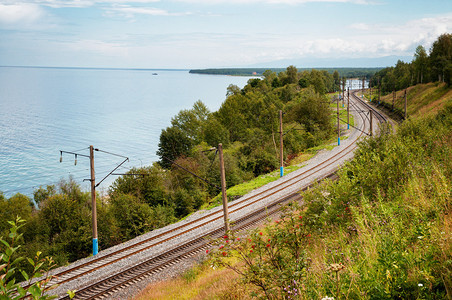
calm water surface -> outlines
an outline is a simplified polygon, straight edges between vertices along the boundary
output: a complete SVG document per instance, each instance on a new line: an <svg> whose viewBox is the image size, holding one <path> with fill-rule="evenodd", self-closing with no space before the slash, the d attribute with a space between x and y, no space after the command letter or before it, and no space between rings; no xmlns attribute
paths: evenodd
<svg viewBox="0 0 452 300"><path fill-rule="evenodd" d="M241 77L201 75L191 74L186 71L164 70L127 70L28 68L0 67L0 190L8 197L18 192L28 195L32 195L33 190L41 185L55 184L62 178L66 179L71 175L84 189L88 189L88 183L82 180L89 177L89 158L78 157L77 165L74 165L74 157L63 153L63 163L59 162L60 154L59 150L72 151L88 155L88 146L92 145L96 148L129 157L130 161L119 172L125 172L131 167L148 165L157 160L156 153L161 130L170 125L171 118L182 109L190 109L196 100L202 100L212 112L217 110L225 99L226 89L230 83L243 87L249 78ZM98 181L111 171L123 159L105 153L95 152L96 181ZM111 177L99 188L105 190L116 177Z"/></svg>

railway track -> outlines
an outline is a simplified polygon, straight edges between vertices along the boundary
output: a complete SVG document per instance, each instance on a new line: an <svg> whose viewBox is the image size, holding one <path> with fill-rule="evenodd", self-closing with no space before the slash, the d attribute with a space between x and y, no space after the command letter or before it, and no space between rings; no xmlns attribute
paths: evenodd
<svg viewBox="0 0 452 300"><path fill-rule="evenodd" d="M183 260L198 254L208 247L209 239L221 236L224 231L222 222L223 216L221 207L217 207L195 219L150 233L140 240L133 240L121 246L117 246L100 252L96 257L92 257L64 269L59 269L53 274L56 278L50 283L60 285L55 294L62 299L70 299L64 294L67 289L77 289L75 299L97 299L106 298L122 289L157 273ZM353 151L357 147L356 142L366 133L369 115L365 113L372 109L379 123L386 122L387 118L371 106L359 99L355 94L351 93L350 107L357 112L357 128L349 139L348 144L336 148L336 153L332 156L294 172L233 202L229 206L230 217L234 222L233 230L244 230L258 224L267 217L278 213L280 205L299 198L299 190L308 188L313 180L318 180L331 176L338 167L345 160L351 158ZM83 278L91 276L91 284L87 284ZM117 272L106 271L107 267L117 269ZM145 253L144 257L137 258Z"/></svg>

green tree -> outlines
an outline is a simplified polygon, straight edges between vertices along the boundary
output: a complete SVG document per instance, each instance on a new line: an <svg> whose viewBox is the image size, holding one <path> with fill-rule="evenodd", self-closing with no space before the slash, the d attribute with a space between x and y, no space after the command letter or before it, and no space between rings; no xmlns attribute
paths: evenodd
<svg viewBox="0 0 452 300"><path fill-rule="evenodd" d="M28 219L31 218L33 204L31 203L29 198L22 194L18 193L7 200L1 193L0 196L0 220L15 220L18 216L24 219ZM8 231L9 225L4 222L0 222L0 236L4 234Z"/></svg>
<svg viewBox="0 0 452 300"><path fill-rule="evenodd" d="M110 196L114 197L118 194L128 194L132 195L151 206L163 205L167 202L168 196L167 188L166 188L168 179L166 173L157 163L151 166L140 168L133 168L126 173L126 175L118 177L113 183L110 188Z"/></svg>
<svg viewBox="0 0 452 300"><path fill-rule="evenodd" d="M414 56L413 62L416 74L417 74L417 83L421 83L421 85L424 81L424 76L427 70L428 62L428 55L425 49L422 45L418 45L416 49Z"/></svg>
<svg viewBox="0 0 452 300"><path fill-rule="evenodd" d="M194 145L193 142L180 128L172 126L165 129L161 133L158 147L157 154L160 158L159 164L166 169L170 168L172 163L169 160L173 161L177 158L181 156L188 156L191 150Z"/></svg>
<svg viewBox="0 0 452 300"><path fill-rule="evenodd" d="M432 67L433 77L438 79L438 81L446 82L450 85L450 75L449 73L451 69L452 59L452 34L444 34L439 36L437 40L433 43L430 54L430 62Z"/></svg>
<svg viewBox="0 0 452 300"><path fill-rule="evenodd" d="M126 240L130 239L147 232L152 229L152 209L146 204L142 202L136 197L132 195L118 194L113 198L111 200L111 211L115 218L119 229L120 235Z"/></svg>

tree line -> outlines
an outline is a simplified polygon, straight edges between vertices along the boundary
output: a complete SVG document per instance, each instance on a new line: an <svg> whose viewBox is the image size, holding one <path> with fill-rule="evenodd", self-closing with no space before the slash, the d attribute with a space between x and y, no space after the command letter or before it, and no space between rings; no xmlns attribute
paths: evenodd
<svg viewBox="0 0 452 300"><path fill-rule="evenodd" d="M438 37L436 41L432 45L428 54L422 44L416 48L412 62L407 63L399 60L395 66L386 68L379 71L372 77L371 86L381 86L382 93L389 93L395 90L401 90L413 85L421 83L436 82L434 81L445 82L449 87L452 83L452 34L447 33Z"/></svg>
<svg viewBox="0 0 452 300"><path fill-rule="evenodd" d="M125 241L144 233L174 222L203 207L215 204L212 199L219 194L220 178L218 164L218 155L214 149L219 143L223 143L227 185L230 187L279 168L279 110L284 111L284 158L287 162L301 152L322 142L334 134L334 127L326 93L339 89L339 75L317 70L299 72L293 65L278 74L268 69L261 78L251 78L243 89L231 84L227 89L226 99L217 111L212 112L199 100L189 109L182 110L170 120L172 125L162 130L158 149L159 161L150 166L132 169L125 175L120 177L110 186L107 197L97 197L97 207L99 242L100 249L104 249ZM83 191L77 183L70 178L55 185L41 187L35 190L32 198L18 193L8 198L0 192L0 236L7 236L9 228L6 222L19 216L27 221L23 229L24 233L22 237L24 246L18 249L18 255L32 258L39 249L44 255L52 256L59 266L90 255L92 248L91 225L91 199L88 191ZM181 168L186 169L211 183L207 184Z"/></svg>

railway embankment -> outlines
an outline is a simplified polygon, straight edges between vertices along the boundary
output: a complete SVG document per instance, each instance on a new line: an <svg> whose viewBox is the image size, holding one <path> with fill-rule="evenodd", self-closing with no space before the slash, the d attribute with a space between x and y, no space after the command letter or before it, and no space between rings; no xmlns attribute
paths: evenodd
<svg viewBox="0 0 452 300"><path fill-rule="evenodd" d="M450 89L438 97L433 96L426 102L424 93L432 93L430 84L423 87L413 87L410 92L419 91L412 98L408 120L401 123L394 134L385 133L363 141L355 152L355 157L338 171L338 180L323 182L303 193L303 204L293 206L278 222L272 221L237 241L229 242L221 238L216 247L211 248L211 257L176 279L159 283L149 287L139 299L178 298L176 290L192 297L218 297L248 299L253 295L283 297L292 296L301 299L321 299L327 297L368 299L372 298L435 299L447 299L452 293L452 269L450 265L452 249L451 188L452 180L452 102L450 98Z"/></svg>

